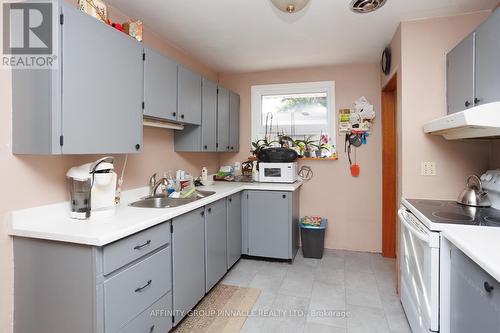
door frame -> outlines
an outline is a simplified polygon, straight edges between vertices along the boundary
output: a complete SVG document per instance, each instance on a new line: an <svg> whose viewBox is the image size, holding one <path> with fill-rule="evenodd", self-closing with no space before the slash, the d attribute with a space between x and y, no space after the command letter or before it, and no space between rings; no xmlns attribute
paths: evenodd
<svg viewBox="0 0 500 333"><path fill-rule="evenodd" d="M397 210L398 206L397 191L397 176L398 172L397 167L398 154L397 143L397 96L398 78L396 72L383 88L381 94L382 118L382 217L382 255L385 257L395 258L397 254Z"/></svg>

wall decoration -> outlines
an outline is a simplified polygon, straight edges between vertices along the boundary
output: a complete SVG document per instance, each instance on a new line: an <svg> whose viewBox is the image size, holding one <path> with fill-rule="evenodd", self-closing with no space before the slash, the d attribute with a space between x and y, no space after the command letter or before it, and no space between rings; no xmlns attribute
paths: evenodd
<svg viewBox="0 0 500 333"><path fill-rule="evenodd" d="M99 0L78 0L78 5L80 9L81 10L87 14L102 21L106 23L108 23L108 13L106 4L103 1Z"/></svg>

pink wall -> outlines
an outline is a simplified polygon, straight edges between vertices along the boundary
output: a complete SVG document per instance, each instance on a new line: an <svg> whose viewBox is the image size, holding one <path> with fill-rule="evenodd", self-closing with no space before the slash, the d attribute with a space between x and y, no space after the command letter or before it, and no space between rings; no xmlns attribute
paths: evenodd
<svg viewBox="0 0 500 333"><path fill-rule="evenodd" d="M476 13L450 17L405 22L401 23L401 57L402 89L401 93L402 113L401 143L402 151L402 194L406 197L428 197L448 199L455 199L463 187L466 175L483 172L489 166L489 143L447 141L440 137L423 134L422 126L425 122L446 115L446 53L475 28L488 16L489 12ZM421 176L421 161L435 161L437 166L437 176Z"/></svg>
<svg viewBox="0 0 500 333"><path fill-rule="evenodd" d="M14 156L11 152L11 116L12 108L11 101L12 91L9 71L0 70L0 176L0 198L1 202L0 211L0 217L10 210L35 206L67 200L67 193L65 179L65 173L70 167L95 160L99 156ZM202 166L207 166L210 172L215 172L218 168L218 154L174 153L173 148L173 130L144 128L144 150L142 154L130 155L125 176L124 189L146 185L150 175L156 171L160 172L182 168L198 175ZM12 332L12 301L13 281L12 244L11 239L7 236L6 223L2 221L0 229L0 332ZM167 41L162 40L145 26L144 43L169 56L179 62L199 72L213 80L217 80L217 73L197 61L172 45ZM126 20L125 15L111 8L110 19L122 22ZM117 170L121 172L121 167L124 156L116 155L117 159Z"/></svg>
<svg viewBox="0 0 500 333"><path fill-rule="evenodd" d="M359 178L351 178L347 156L343 153L344 144L342 135L337 137L337 145L340 157L338 161L313 161L301 162L312 167L315 177L301 188L300 215L312 214L327 217L329 221L325 242L327 248L345 249L375 252L379 252L381 248L381 132L379 115L372 134L368 139L369 143L358 150L358 162L361 166L361 174ZM240 142L241 148L238 154L222 154L220 164L230 164L236 161L245 161L250 154L251 122L251 85L334 80L336 87L336 109L352 107L354 100L363 95L374 105L376 111L380 113L380 80L378 63L366 65L351 65L268 71L242 74L219 74L220 84L240 94L241 99L240 134Z"/></svg>

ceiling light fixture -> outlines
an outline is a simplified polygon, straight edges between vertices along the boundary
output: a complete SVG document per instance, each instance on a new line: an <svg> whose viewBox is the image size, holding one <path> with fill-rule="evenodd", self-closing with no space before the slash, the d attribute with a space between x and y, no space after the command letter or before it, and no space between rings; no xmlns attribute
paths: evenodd
<svg viewBox="0 0 500 333"><path fill-rule="evenodd" d="M306 6L309 1L310 0L271 0L275 7L284 12L292 14L297 12L301 10Z"/></svg>
<svg viewBox="0 0 500 333"><path fill-rule="evenodd" d="M372 12L382 7L386 2L386 0L352 0L350 4L350 8L353 12L362 14Z"/></svg>

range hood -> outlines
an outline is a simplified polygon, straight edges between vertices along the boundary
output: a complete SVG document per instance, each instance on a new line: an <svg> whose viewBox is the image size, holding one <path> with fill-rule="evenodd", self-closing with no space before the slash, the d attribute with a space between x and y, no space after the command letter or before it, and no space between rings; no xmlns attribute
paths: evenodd
<svg viewBox="0 0 500 333"><path fill-rule="evenodd" d="M472 108L430 121L424 125L424 132L436 135L442 135L445 139L450 140L484 138L500 137L500 102L495 102L476 106Z"/></svg>

